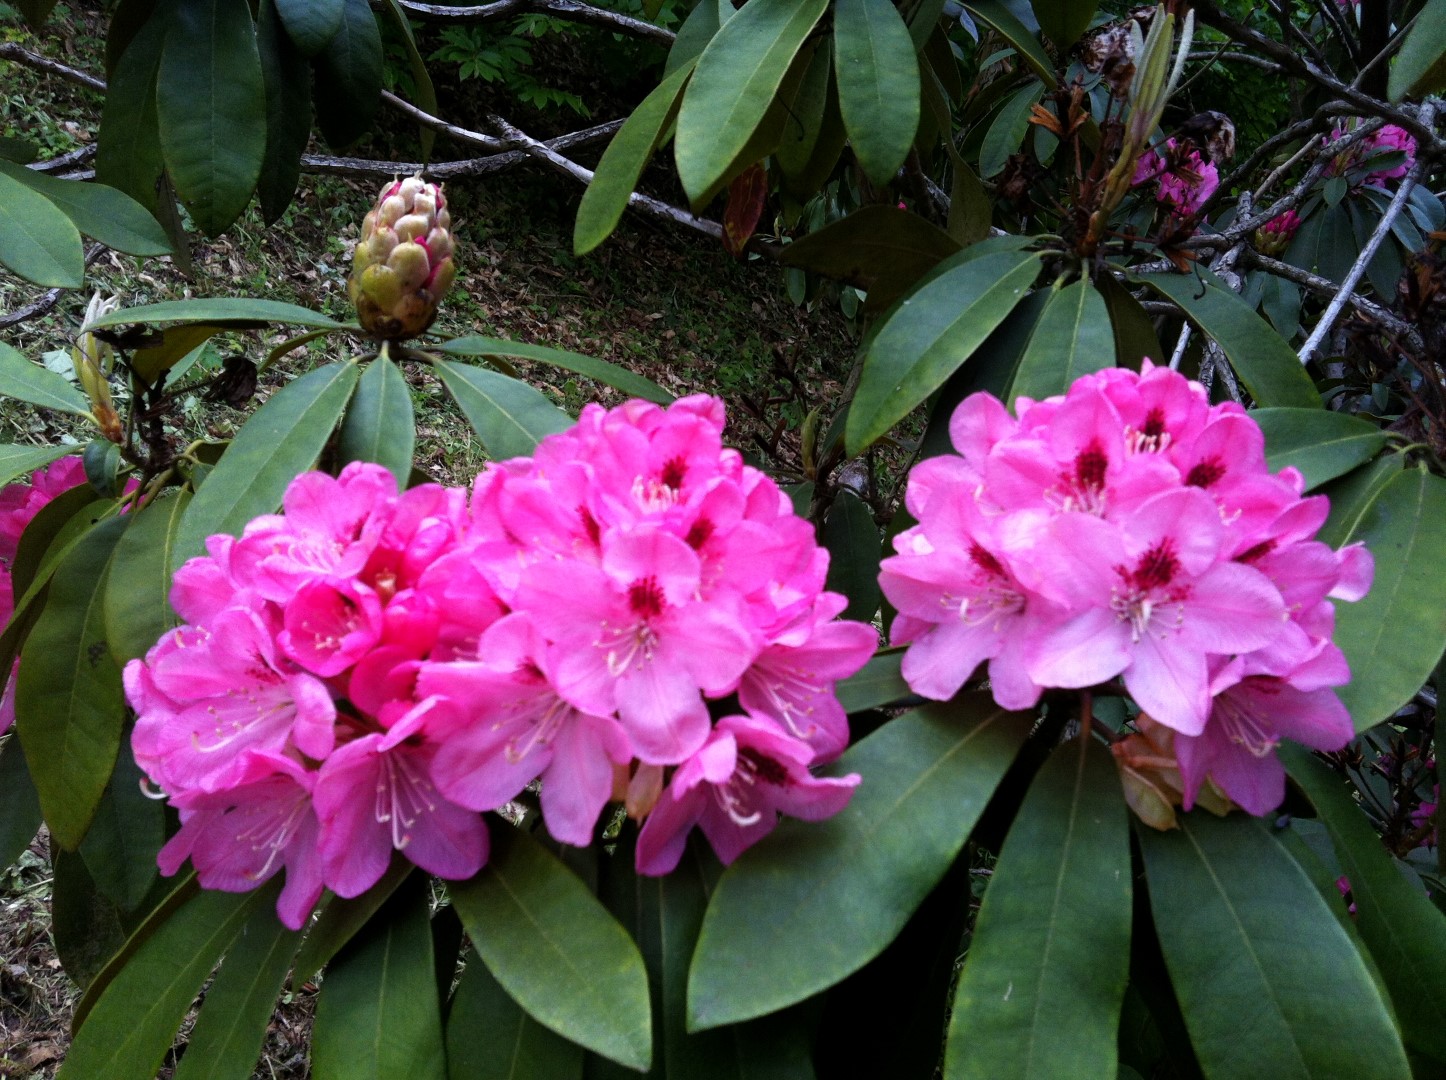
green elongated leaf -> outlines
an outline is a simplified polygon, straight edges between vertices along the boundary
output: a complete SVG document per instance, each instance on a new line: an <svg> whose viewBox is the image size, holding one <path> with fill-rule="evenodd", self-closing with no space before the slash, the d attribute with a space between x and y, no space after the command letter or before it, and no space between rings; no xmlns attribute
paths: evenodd
<svg viewBox="0 0 1446 1080"><path fill-rule="evenodd" d="M0 159L22 165L27 165L37 160L39 156L39 148L35 143L21 139L6 137L0 137Z"/></svg>
<svg viewBox="0 0 1446 1080"><path fill-rule="evenodd" d="M1349 661L1353 681L1337 691L1359 732L1388 717L1409 700L1429 677L1446 646L1446 579L1439 571L1446 554L1446 480L1420 470L1404 471L1384 485L1354 526L1341 539L1342 544L1363 541L1375 558L1375 578L1370 591L1360 602L1336 604L1335 640Z"/></svg>
<svg viewBox="0 0 1446 1080"><path fill-rule="evenodd" d="M677 122L676 157L680 179L691 201L697 203L708 190L721 181L763 121L797 52L828 6L828 0L753 0L721 27L702 52L681 104Z"/></svg>
<svg viewBox="0 0 1446 1080"><path fill-rule="evenodd" d="M335 149L344 149L372 129L383 85L383 49L378 23L366 0L345 0L341 26L322 51L314 59L316 120L328 143Z"/></svg>
<svg viewBox="0 0 1446 1080"><path fill-rule="evenodd" d="M1011 388L1010 406L1021 395L1039 400L1065 391L1078 377L1115 365L1114 334L1105 300L1086 277L1071 285L1052 291L1021 360Z"/></svg>
<svg viewBox="0 0 1446 1080"><path fill-rule="evenodd" d="M701 0L688 15L679 29L665 64L665 77L669 76L690 61L696 60L724 22L731 18L735 11L730 0Z"/></svg>
<svg viewBox="0 0 1446 1080"><path fill-rule="evenodd" d="M834 8L834 53L840 108L858 163L874 184L886 185L904 162L918 128L920 108L919 66L914 45L908 29L891 0L838 0Z"/></svg>
<svg viewBox="0 0 1446 1080"><path fill-rule="evenodd" d="M962 250L959 243L942 230L918 215L886 205L877 204L865 207L782 248L778 256L783 265L799 267L850 283L868 292L870 304L888 304L944 260Z"/></svg>
<svg viewBox="0 0 1446 1080"><path fill-rule="evenodd" d="M842 488L829 513L824 528L823 541L830 555L826 589L844 594L849 600L843 618L869 622L878 609L881 597L877 579L881 552L880 534L869 505L851 491Z"/></svg>
<svg viewBox="0 0 1446 1080"><path fill-rule="evenodd" d="M443 1080L447 1072L428 911L428 889L424 880L415 876L408 885L390 898L364 930L339 953L328 968L318 1000L312 1045L312 1074L315 1080L390 1080L397 1077Z"/></svg>
<svg viewBox="0 0 1446 1080"><path fill-rule="evenodd" d="M0 485L8 484L17 478L41 469L60 458L68 455L74 451L75 447L62 445L51 447L41 447L13 444L0 444ZM0 359L0 366L5 362Z"/></svg>
<svg viewBox="0 0 1446 1080"><path fill-rule="evenodd" d="M1331 508L1329 516L1317 536L1320 541L1337 548L1347 543L1346 539L1356 528L1385 485L1402 473L1406 460L1404 454L1387 454L1368 465L1359 468L1328 485L1322 493L1329 497Z"/></svg>
<svg viewBox="0 0 1446 1080"><path fill-rule="evenodd" d="M846 713L853 713L886 705L908 698L913 693L902 678L901 669L903 650L877 655L868 661L860 671L836 684L835 693Z"/></svg>
<svg viewBox="0 0 1446 1080"><path fill-rule="evenodd" d="M963 246L968 246L987 237L992 217L993 205L978 176L962 157L952 163L953 175L950 192L951 203L947 226L950 237Z"/></svg>
<svg viewBox="0 0 1446 1080"><path fill-rule="evenodd" d="M7 344L0 342L0 394L43 407L84 417L89 417L88 403L84 395L62 376L28 360L25 356Z"/></svg>
<svg viewBox="0 0 1446 1080"><path fill-rule="evenodd" d="M866 352L860 384L848 414L845 437L850 454L856 454L875 441L944 383L1018 304L1039 270L1037 253L1006 250L946 265L897 305L878 330Z"/></svg>
<svg viewBox="0 0 1446 1080"><path fill-rule="evenodd" d="M490 456L498 461L530 454L542 438L570 427L573 421L550 403L539 391L516 379L475 366L443 362L434 365L434 369L455 400Z"/></svg>
<svg viewBox="0 0 1446 1080"><path fill-rule="evenodd" d="M97 809L115 763L126 713L119 670L105 644L103 593L106 569L126 522L115 517L91 529L56 568L46 603L24 644L16 689L16 726L52 837L62 848L73 852L82 840Z"/></svg>
<svg viewBox="0 0 1446 1080"><path fill-rule="evenodd" d="M482 962L467 963L449 1009L446 1026L447 1063L449 1080L583 1080L584 1050L533 1020L505 991Z"/></svg>
<svg viewBox="0 0 1446 1080"><path fill-rule="evenodd" d="M104 595L104 620L107 642L112 656L121 667L130 660L143 657L165 632L179 621L168 600L173 576L179 564L174 552L182 518L192 496L184 491L155 501L127 518L128 525L117 544Z"/></svg>
<svg viewBox="0 0 1446 1080"><path fill-rule="evenodd" d="M1357 910L1356 925L1377 964L1401 1023L1406 1048L1432 1059L1438 1068L1446 1068L1446 1028L1441 1021L1446 1014L1446 919L1419 889L1409 883L1345 785L1322 763L1297 745L1281 746L1281 756L1292 777L1304 789L1328 829Z"/></svg>
<svg viewBox="0 0 1446 1080"><path fill-rule="evenodd" d="M1037 38L1001 0L969 0L961 5L972 16L990 26L1014 47L1026 64L1047 87L1055 87L1057 80L1053 62ZM1070 0L1063 0L1064 6L1074 6Z"/></svg>
<svg viewBox="0 0 1446 1080"><path fill-rule="evenodd" d="M825 771L834 776L856 771L864 778L847 807L833 818L817 823L788 821L734 862L722 877L707 911L689 976L689 1028L694 1031L761 1016L801 1000L843 979L883 950L953 862L1028 731L1032 718L999 710L986 695L973 694L920 709L888 723L849 750Z"/></svg>
<svg viewBox="0 0 1446 1080"><path fill-rule="evenodd" d="M370 363L360 380L341 427L337 451L340 462L366 461L383 465L396 476L399 490L405 488L411 472L415 440L415 420L410 390L400 369L387 356L380 356Z"/></svg>
<svg viewBox="0 0 1446 1080"><path fill-rule="evenodd" d="M1062 54L1066 53L1089 27L1098 4L1076 0L1031 0L1030 6L1043 32Z"/></svg>
<svg viewBox="0 0 1446 1080"><path fill-rule="evenodd" d="M157 879L156 858L166 839L164 811L161 802L146 796L142 788L144 776L127 748L118 754L114 771L79 849L80 855L98 889L123 912L133 911L140 906Z"/></svg>
<svg viewBox="0 0 1446 1080"><path fill-rule="evenodd" d="M521 829L499 828L493 832L493 849L488 863L474 880L451 886L451 896L477 952L497 980L532 1017L560 1035L629 1068L647 1071L651 1061L652 1039L647 974L634 942L591 892L572 872Z"/></svg>
<svg viewBox="0 0 1446 1080"><path fill-rule="evenodd" d="M1180 830L1165 834L1146 828L1137 829L1148 875L1150 902L1159 939L1194 1049L1207 1077L1269 1076L1273 1078L1365 1076L1387 1080L1410 1077L1404 1049L1363 960L1302 869L1258 821L1235 814L1221 820L1198 812L1182 817Z"/></svg>
<svg viewBox="0 0 1446 1080"><path fill-rule="evenodd" d="M824 117L832 93L836 99L836 90L832 83L833 61L832 41L822 41L814 52L808 66L789 104L789 117L774 156L786 182L802 177L817 149L824 129Z"/></svg>
<svg viewBox="0 0 1446 1080"><path fill-rule="evenodd" d="M231 297L170 301L113 311L85 325L83 331L105 327L138 324L218 324L224 328L228 324L264 322L306 326L329 330L346 330L347 325L300 306L282 302L246 297Z"/></svg>
<svg viewBox="0 0 1446 1080"><path fill-rule="evenodd" d="M282 215L294 196L300 178L300 159L306 148L311 129L312 113L311 67L282 26L283 18L273 0L265 0L260 9L257 31L257 43L265 87L266 113L266 143L257 191L263 217L267 224L274 224ZM324 10L330 2L314 5L301 0L287 0L288 6L305 8L309 11ZM342 4L336 0L335 9L340 14Z"/></svg>
<svg viewBox="0 0 1446 1080"><path fill-rule="evenodd" d="M609 142L585 191L579 206L573 234L574 252L580 256L600 245L615 229L645 168L676 117L684 89L693 71L694 62L688 61L675 70L641 102ZM700 8L708 8L706 1Z"/></svg>
<svg viewBox="0 0 1446 1080"><path fill-rule="evenodd" d="M30 26L39 30L55 6L56 0L16 0L15 6Z"/></svg>
<svg viewBox="0 0 1446 1080"><path fill-rule="evenodd" d="M1113 758L1087 736L1056 750L1037 775L1004 844L987 891L954 1000L944 1066L945 1079L1056 1076L1113 1077L1117 1066L1117 1038L1129 964L1132 893L1128 818Z"/></svg>
<svg viewBox="0 0 1446 1080"><path fill-rule="evenodd" d="M1287 343L1233 291L1202 282L1193 275L1149 274L1136 279L1180 306L1189 320L1219 344L1257 405L1320 408L1320 400L1311 379Z"/></svg>
<svg viewBox="0 0 1446 1080"><path fill-rule="evenodd" d="M218 235L237 219L250 199L259 178L266 145L265 86L250 7L244 0L190 0L177 6L174 23L166 38L159 69L157 110L164 161L177 193L199 228L210 236Z"/></svg>
<svg viewBox="0 0 1446 1080"><path fill-rule="evenodd" d="M537 361L593 379L631 396L663 405L671 403L676 397L653 381L612 363L569 351L545 346L473 335L449 340L436 347L435 351L449 355L472 357L510 357Z"/></svg>
<svg viewBox="0 0 1446 1080"><path fill-rule="evenodd" d="M1032 108L1041 99L1044 87L1032 81L1012 95L996 116L986 133L980 150L979 171L981 177L988 179L1002 171L1011 155L1019 151L1022 143L1029 130L1029 119Z"/></svg>
<svg viewBox="0 0 1446 1080"><path fill-rule="evenodd" d="M1389 98L1395 103L1407 96L1424 96L1446 87L1446 0L1426 0L1391 67L1388 85Z"/></svg>
<svg viewBox="0 0 1446 1080"><path fill-rule="evenodd" d="M1095 284L1108 308L1115 341L1116 364L1139 370L1142 359L1149 358L1157 362L1162 361L1165 355L1151 319L1142 306L1111 274L1101 274Z"/></svg>
<svg viewBox="0 0 1446 1080"><path fill-rule="evenodd" d="M400 857L394 857L383 877L362 895L347 899L333 897L309 928L295 961L292 985L299 987L312 980L321 969L358 933L415 869L414 863Z"/></svg>
<svg viewBox="0 0 1446 1080"><path fill-rule="evenodd" d="M7 170L0 169L0 262L22 278L46 287L78 288L84 280L84 251L79 232L62 210L41 194L12 176Z"/></svg>
<svg viewBox="0 0 1446 1080"><path fill-rule="evenodd" d="M172 21L175 4L168 0L137 16L142 21L114 63L108 63L108 81L97 143L96 179L127 194L153 214L161 208L156 188L164 167L157 109L157 77L164 40ZM117 23L123 22L124 7L117 14ZM119 28L111 36L122 37ZM108 39L108 55L113 44Z"/></svg>
<svg viewBox="0 0 1446 1080"><path fill-rule="evenodd" d="M1253 410L1251 414L1265 433L1267 465L1274 472L1289 466L1299 469L1304 476L1306 491L1343 475L1372 459L1387 442L1387 434L1375 424L1351 415L1316 409L1294 408L1267 408Z"/></svg>
<svg viewBox="0 0 1446 1080"><path fill-rule="evenodd" d="M275 0L275 8L288 36L299 52L306 57L314 56L326 48L341 29L345 7L345 0Z"/></svg>
<svg viewBox="0 0 1446 1080"><path fill-rule="evenodd" d="M174 1074L175 1080L250 1080L259 1058L269 1022L301 937L300 933L286 929L269 904L255 908L226 955L224 964L207 990L204 1005L191 1032L185 1055Z"/></svg>
<svg viewBox="0 0 1446 1080"><path fill-rule="evenodd" d="M272 395L243 427L186 509L176 538L173 558L183 560L203 552L205 537L214 533L240 534L246 523L256 516L276 510L291 479L313 465L341 415L359 375L355 364L335 363L304 374Z"/></svg>
<svg viewBox="0 0 1446 1080"><path fill-rule="evenodd" d="M110 1080L149 1080L155 1075L185 1015L214 966L258 907L269 908L279 890L279 881L263 889L239 894L208 890L195 893L173 908L168 905L154 927L147 927L145 939L106 983L82 1021L58 1077L64 1080L89 1080L102 1076Z"/></svg>
<svg viewBox="0 0 1446 1080"><path fill-rule="evenodd" d="M151 332L160 334L160 341L135 349L130 358L132 370L148 385L153 385L162 374L176 367L201 345L217 334L231 328L219 324L182 323ZM264 326L264 322L252 321L246 326L258 328Z"/></svg>
<svg viewBox="0 0 1446 1080"><path fill-rule="evenodd" d="M28 847L37 834L42 818L39 801L18 740L12 736L0 742L0 868L10 867Z"/></svg>
<svg viewBox="0 0 1446 1080"><path fill-rule="evenodd" d="M127 938L120 909L97 885L80 854L56 850L52 855L54 878L51 901L51 933L58 957L68 977L80 987L85 987L106 964L109 957L122 948Z"/></svg>
<svg viewBox="0 0 1446 1080"><path fill-rule="evenodd" d="M143 206L118 189L102 184L59 179L6 161L0 161L0 172L17 180L39 193L68 217L77 230L107 246L128 254L143 256L168 254L171 250L170 242L160 225Z"/></svg>

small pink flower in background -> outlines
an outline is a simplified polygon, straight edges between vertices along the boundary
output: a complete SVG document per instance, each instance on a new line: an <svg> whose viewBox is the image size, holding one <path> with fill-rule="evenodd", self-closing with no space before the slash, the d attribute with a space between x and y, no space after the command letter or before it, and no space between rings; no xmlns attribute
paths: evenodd
<svg viewBox="0 0 1446 1080"><path fill-rule="evenodd" d="M773 828L782 813L814 820L841 809L859 778L816 780L808 769L841 753L849 734L834 684L861 668L878 644L872 627L837 620L845 599L823 591L828 557L777 485L722 445L723 406L700 395L664 408L637 400L611 410L589 405L572 429L541 441L534 457L491 464L467 493L428 484L400 493L385 469L357 462L334 478L312 472L292 482L281 513L255 519L238 539L219 536L176 573L171 602L186 621L125 670L126 694L138 714L132 748L141 767L182 812L184 825L162 860L169 873L189 856L207 887L251 889L284 865L289 876L278 910L287 925L301 925L323 887L354 897L376 882L396 852L441 878L469 878L484 864L490 844L481 811L499 808L540 777L543 823L561 843L589 844L621 775L630 813L664 815L645 835L672 851L698 823L726 861ZM708 703L735 693L745 715L713 723ZM639 845L639 869L663 874L673 863Z"/></svg>
<svg viewBox="0 0 1446 1080"><path fill-rule="evenodd" d="M1369 587L1373 563L1359 544L1337 552L1313 539L1329 508L1321 497L1302 498L1298 472L1269 473L1259 426L1235 403L1211 406L1202 387L1147 361L1141 374L1114 368L1078 379L1063 396L1040 402L1021 399L1016 423L986 394L961 403L949 428L958 454L931 459L915 467L906 498L918 524L900 534L879 578L884 593L899 611L893 641L908 645L902 674L925 697L948 698L987 660L992 694L1004 708L1028 708L1045 690L1122 686L1142 709L1141 722L1168 731L1134 743L1120 759L1135 772L1137 802L1158 824L1172 799L1189 806L1219 791L1253 814L1266 814L1284 798L1284 772L1273 752L1282 737L1324 750L1341 748L1353 736L1349 718L1331 688L1347 683L1350 674L1332 636L1335 600L1357 600Z"/></svg>
<svg viewBox="0 0 1446 1080"><path fill-rule="evenodd" d="M1369 163L1372 159L1398 152L1404 154L1404 159L1394 164L1383 165L1368 172L1354 182L1365 186L1384 187L1387 181L1403 177L1415 161L1417 146L1414 137L1397 125L1386 124L1336 156L1328 163L1326 177L1346 175L1349 171ZM1340 140L1359 126L1360 120L1349 120L1335 127L1332 132L1332 141Z"/></svg>
<svg viewBox="0 0 1446 1080"><path fill-rule="evenodd" d="M1145 153L1137 164L1131 186L1138 186L1151 181L1156 182L1156 200L1171 215L1181 219L1195 217L1219 187L1220 179L1217 167L1212 161L1208 161L1193 147L1181 153L1175 139L1168 139L1161 150L1152 150Z"/></svg>
<svg viewBox="0 0 1446 1080"><path fill-rule="evenodd" d="M1301 219L1294 209L1287 210L1268 221L1256 230L1255 239L1258 249L1264 254L1275 256L1283 253L1289 246L1300 226Z"/></svg>

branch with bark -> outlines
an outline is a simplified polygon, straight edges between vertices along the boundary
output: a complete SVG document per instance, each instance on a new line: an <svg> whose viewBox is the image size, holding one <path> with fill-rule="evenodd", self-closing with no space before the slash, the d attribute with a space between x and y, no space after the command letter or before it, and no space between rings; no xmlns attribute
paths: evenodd
<svg viewBox="0 0 1446 1080"><path fill-rule="evenodd" d="M640 19L576 0L495 0L491 3L472 6L457 6L423 3L416 0L399 0L399 6L409 14L425 20L443 22L482 22L523 14L545 14L568 20L597 26L655 42L669 48L677 36L673 32Z"/></svg>

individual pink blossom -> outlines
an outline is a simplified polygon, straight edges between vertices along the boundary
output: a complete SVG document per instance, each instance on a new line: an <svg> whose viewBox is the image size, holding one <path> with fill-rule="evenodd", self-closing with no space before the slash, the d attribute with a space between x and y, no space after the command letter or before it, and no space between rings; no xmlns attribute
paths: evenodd
<svg viewBox="0 0 1446 1080"><path fill-rule="evenodd" d="M1214 800L1221 791L1252 813L1268 813L1283 797L1283 771L1273 753L1281 737L1322 749L1339 749L1353 734L1349 719L1332 689L1350 679L1344 658L1332 641L1335 600L1358 600L1370 586L1371 556L1358 544L1336 551L1313 539L1330 509L1323 497L1302 497L1303 481L1296 470L1268 471L1260 428L1238 404L1210 405L1202 386L1146 361L1140 373L1114 368L1080 378L1062 396L1038 402L1020 398L1017 421L987 394L966 399L955 412L949 431L958 454L935 457L914 468L905 501L918 522L894 539L896 553L881 564L880 587L898 611L893 641L908 645L902 672L914 692L937 699L952 697L987 661L990 691L1004 708L1026 709L1052 688L1129 694L1179 761L1134 762L1139 768L1181 777L1174 789L1187 808L1206 790Z"/></svg>
<svg viewBox="0 0 1446 1080"><path fill-rule="evenodd" d="M1219 186L1220 178L1216 164L1204 158L1194 147L1179 147L1173 138L1165 141L1162 149L1147 151L1138 161L1131 186L1138 186L1153 181L1156 185L1156 201L1177 219L1195 218Z"/></svg>
<svg viewBox="0 0 1446 1080"><path fill-rule="evenodd" d="M692 827L699 826L725 865L776 827L780 813L806 820L820 820L838 813L847 803L861 778L856 774L838 778L816 778L806 769L814 754L811 748L764 721L738 715L720 719L703 747L680 766L639 833L636 855L638 872L650 875L666 874L677 865Z"/></svg>
<svg viewBox="0 0 1446 1080"><path fill-rule="evenodd" d="M1401 153L1405 157L1396 163L1379 166L1353 178L1353 184L1365 186L1384 187L1387 181L1402 178L1416 160L1417 144L1413 136L1397 125L1386 124L1358 141L1346 150L1335 155L1327 164L1325 176L1344 176L1356 172L1376 159L1389 154ZM1352 119L1338 125L1332 130L1331 141L1338 141L1357 129L1361 121Z"/></svg>

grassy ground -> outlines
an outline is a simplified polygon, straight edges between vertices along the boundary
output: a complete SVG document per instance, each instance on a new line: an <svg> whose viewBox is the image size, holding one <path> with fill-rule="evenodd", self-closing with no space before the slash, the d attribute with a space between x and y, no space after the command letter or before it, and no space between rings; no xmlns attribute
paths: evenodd
<svg viewBox="0 0 1446 1080"><path fill-rule="evenodd" d="M737 263L712 242L629 217L610 241L586 259L571 254L572 218L580 188L530 168L481 181L449 184L459 247L459 280L435 329L448 335L478 333L562 347L620 363L680 394L711 389L729 402L732 440L786 477L799 466L797 430L810 407L837 402L855 349L850 327L828 307L811 314L789 304L775 268ZM194 275L186 279L167 259L144 261L108 252L93 266L88 285L130 306L185 297L252 295L296 303L349 318L345 289L350 249L376 185L306 176L296 201L278 226L267 230L253 211L220 239L193 238ZM0 873L0 1076L49 1079L62 1061L76 989L60 967L49 933L50 869L42 836L20 861ZM72 150L93 140L101 98L62 79L0 61L0 135L36 140L47 156ZM473 436L429 373L409 370L419 421L419 464L437 479L465 483L485 460ZM0 36L99 75L103 18L83 5L60 5L45 36L32 35L0 4ZM298 1078L306 1076L306 1041L313 988L288 994L274 1015L257 1077ZM50 313L0 333L0 338L34 359L67 346L82 320L89 292L66 294ZM42 443L91 437L54 415L0 406L0 442ZM522 366L522 373L572 413L591 400L616 402L616 393L554 369ZM188 434L227 437L247 413L190 402L177 424ZM264 379L261 394L332 356L320 347L293 352ZM41 291L0 271L0 313L31 303ZM265 333L218 341L218 352L240 349L258 360L281 335ZM408 134L373 141L371 152L403 151ZM534 127L570 126L574 117L533 118ZM595 121L620 114L618 101L594 108ZM468 151L438 143L438 158Z"/></svg>

